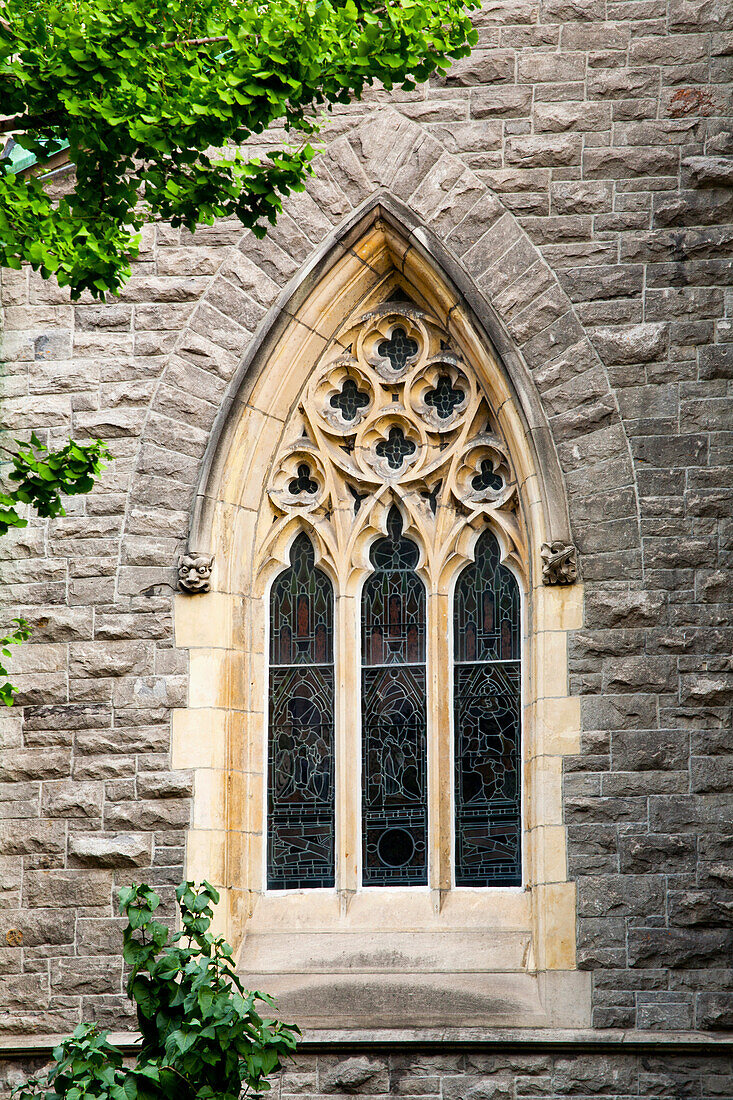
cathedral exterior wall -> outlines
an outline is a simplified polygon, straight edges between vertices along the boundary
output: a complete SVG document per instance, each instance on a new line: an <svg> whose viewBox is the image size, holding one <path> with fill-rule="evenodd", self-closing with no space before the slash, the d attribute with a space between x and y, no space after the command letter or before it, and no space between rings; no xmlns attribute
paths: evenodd
<svg viewBox="0 0 733 1100"><path fill-rule="evenodd" d="M447 75L414 93L375 93L331 118L314 177L261 243L228 221L195 233L151 224L130 282L109 304L78 303L31 272L1 272L5 419L12 433L33 431L59 445L68 435L106 439L116 458L90 496L70 499L65 519L38 521L2 540L5 616L25 614L35 631L13 664L18 703L0 717L0 1042L7 1044L6 1080L84 1018L121 1033L135 1030L124 987L114 889L134 879L159 888L170 913L173 887L192 863L186 834L194 826L197 866L206 864L226 790L225 761L196 776L171 758L171 715L204 704L190 697L195 651L175 641L174 602L177 583L176 558L191 545L191 521L208 443L242 364L288 288L332 233L377 193L404 205L495 318L498 352L521 361L550 430L545 443L557 457L583 586L583 620L567 641L567 693L579 713L579 751L564 754L557 789L567 840L567 877L576 884L576 968L591 976L590 1025L558 1051L525 1033L512 1049L447 1048L434 1036L428 1049L307 1046L278 1086L283 1094L408 1094L453 1100L558 1095L733 1096L729 1041L733 1027L731 893L731 539L731 370L733 362L733 203L730 2L716 0L487 0L477 18L479 45ZM613 1044L630 1036L641 1045L627 1054ZM673 1052L672 1037L694 1044Z"/></svg>

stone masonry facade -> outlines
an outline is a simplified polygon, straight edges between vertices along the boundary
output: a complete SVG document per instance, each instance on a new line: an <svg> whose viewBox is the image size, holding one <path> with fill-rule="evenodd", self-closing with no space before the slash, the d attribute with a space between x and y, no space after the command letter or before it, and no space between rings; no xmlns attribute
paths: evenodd
<svg viewBox="0 0 733 1100"><path fill-rule="evenodd" d="M729 1034L733 1028L732 730L733 379L733 0L486 0L476 19L480 40L472 56L416 92L375 93L330 117L315 177L257 248L237 224L225 222L192 234L161 224L148 226L135 272L117 300L78 303L31 272L2 272L4 421L13 435L35 433L57 446L69 435L107 439L115 458L90 496L69 500L66 518L31 524L1 541L5 615L25 614L34 632L13 663L18 704L0 717L0 1033L11 1041L67 1032L85 1018L120 1032L135 1028L126 999L114 891L132 879L159 887L170 911L172 888L183 876L193 780L170 762L170 711L187 703L188 654L174 645L172 600L204 448L238 364L282 289L325 237L370 191L370 157L399 160L408 144L424 159L401 198L408 206L423 180L446 153L456 170L439 180L422 216L451 203L468 252L480 241L487 260L476 282L502 303L510 332L529 365L550 424L565 482L585 596L584 628L574 633L569 655L570 693L581 698L582 752L565 760L563 795L570 877L577 882L577 966L593 974L593 1026L604 1032ZM282 1096L361 1092L479 1100L566 1095L732 1097L731 1062L724 1054L460 1053L438 1050L428 1053L304 1053L282 1079ZM360 126L386 109L395 112L394 143L375 152L360 137ZM478 182L497 198L494 206L471 207ZM11 1058L5 1079L20 1072Z"/></svg>

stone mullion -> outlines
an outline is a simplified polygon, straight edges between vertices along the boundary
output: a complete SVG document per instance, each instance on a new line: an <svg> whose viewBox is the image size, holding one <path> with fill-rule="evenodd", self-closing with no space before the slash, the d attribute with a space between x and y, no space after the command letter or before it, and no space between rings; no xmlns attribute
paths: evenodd
<svg viewBox="0 0 733 1100"><path fill-rule="evenodd" d="M427 675L428 712L428 784L430 873L429 881L436 909L441 908L443 899L451 887L451 836L452 780L450 734L451 667L449 643L449 598L446 592L432 591L428 601Z"/></svg>
<svg viewBox="0 0 733 1100"><path fill-rule="evenodd" d="M345 907L357 889L359 870L359 825L361 809L360 689L359 618L359 600L349 595L336 597L336 644L335 649L336 671L335 730L336 762L336 884Z"/></svg>

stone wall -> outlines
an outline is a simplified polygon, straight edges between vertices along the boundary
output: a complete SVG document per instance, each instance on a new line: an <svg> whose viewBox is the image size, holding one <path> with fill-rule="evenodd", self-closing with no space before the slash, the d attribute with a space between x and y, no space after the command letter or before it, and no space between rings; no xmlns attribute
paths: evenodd
<svg viewBox="0 0 733 1100"><path fill-rule="evenodd" d="M134 877L168 889L182 877L191 780L169 766L170 709L186 705L187 652L174 648L171 617L172 563L186 541L192 498L208 433L241 357L280 290L326 234L365 194L370 152L355 127L388 104L408 123L378 155L398 161L418 128L428 174L445 151L468 170L437 181L435 202L454 203L468 250L479 238L491 244L479 285L501 301L542 396L564 474L586 596L585 623L570 645L570 688L582 701L582 752L565 761L564 794L570 869L578 884L578 966L594 972L594 1025L655 1031L733 1028L730 802L731 736L731 372L733 368L733 139L730 108L733 4L728 0L488 0L476 19L480 45L446 77L413 93L380 93L333 116L327 135L333 144L309 189L258 248L256 266L238 252L249 238L229 222L190 235L164 225L148 226L134 276L117 301L72 305L63 291L28 272L2 272L6 420L14 432L36 431L56 445L69 434L107 438L116 458L92 496L70 501L67 518L30 525L1 544L7 606L29 618L35 634L16 659L19 705L0 717L3 738L0 835L1 1031L39 1035L66 1031L84 1016L120 1030L132 1025L124 999L114 887ZM712 1069L700 1086L700 1063L667 1065L628 1056L604 1084L591 1060L586 1091L610 1095L731 1095L730 1081ZM390 1062L389 1090L420 1094L460 1096L510 1096L515 1069L444 1055L439 1069ZM576 1062L571 1085L565 1060L538 1055L531 1072L517 1071L516 1096L584 1092L584 1063ZM499 201L496 211L470 207L471 179L491 188ZM310 1063L289 1078L294 1092L345 1091L314 1083ZM533 298L517 299L516 286L530 270Z"/></svg>
<svg viewBox="0 0 733 1100"><path fill-rule="evenodd" d="M558 1100L563 1097L601 1097L605 1100L625 1100L632 1097L661 1098L689 1098L693 1100L728 1100L733 1093L733 1061L723 1053L641 1051L624 1054L615 1049L584 1052L513 1049L511 1045L498 1050L467 1049L463 1051L396 1050L372 1049L342 1053L335 1050L299 1054L273 1080L273 1088L267 1095L273 1100L361 1097L418 1097L433 1100L521 1100L526 1096L542 1100ZM0 1092L4 1097L12 1086L43 1067L41 1059L0 1060Z"/></svg>

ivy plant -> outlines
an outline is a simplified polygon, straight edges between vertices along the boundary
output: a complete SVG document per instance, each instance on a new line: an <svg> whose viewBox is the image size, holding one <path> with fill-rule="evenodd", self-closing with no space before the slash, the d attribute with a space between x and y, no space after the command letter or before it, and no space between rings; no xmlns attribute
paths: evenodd
<svg viewBox="0 0 733 1100"><path fill-rule="evenodd" d="M16 1100L207 1100L239 1100L244 1091L263 1092L270 1088L269 1078L296 1047L298 1028L260 1015L259 1006L274 1007L270 997L245 990L237 975L231 946L208 930L219 895L209 883L184 882L176 889L181 928L174 934L154 916L161 900L147 885L132 886L120 892L120 910L128 919L123 935L123 956L130 969L126 992L136 1006L141 1041L133 1064L124 1065L122 1053L109 1042L108 1033L84 1023L53 1052L53 1064L44 1077L31 1079L14 1090Z"/></svg>
<svg viewBox="0 0 733 1100"><path fill-rule="evenodd" d="M15 439L17 451L9 451L11 469L7 476L12 485L0 492L0 538L12 527L22 528L29 522L19 511L22 505L29 505L43 518L66 515L61 497L88 493L93 486L95 478L112 457L105 443L99 439L84 445L70 440L59 451L50 451L33 432L28 443ZM13 628L0 638L0 701L11 706L16 692L9 680L5 660L11 656L10 646L27 640L31 633L27 620L20 617L11 620Z"/></svg>
<svg viewBox="0 0 733 1100"><path fill-rule="evenodd" d="M145 218L158 217L191 230L218 217L235 215L259 237L281 209L282 196L304 187L320 110L359 96L371 84L411 89L468 52L477 37L469 16L479 0L264 0L259 4L227 0L5 0L0 6L0 100L4 117L0 128L29 152L46 158L68 141L68 156L75 166L74 187L57 202L37 174L14 174L10 161L0 162L0 264L17 268L26 260L45 277L53 275L77 297L85 289L97 297L119 289L129 273L129 258L137 253L137 234ZM263 158L248 158L242 143L277 126L285 139Z"/></svg>

